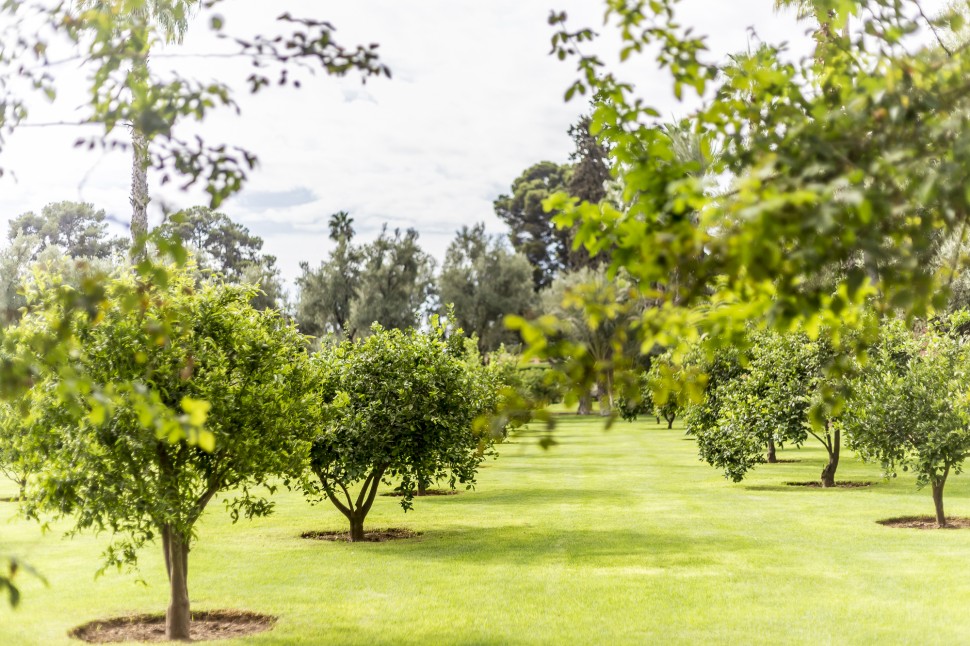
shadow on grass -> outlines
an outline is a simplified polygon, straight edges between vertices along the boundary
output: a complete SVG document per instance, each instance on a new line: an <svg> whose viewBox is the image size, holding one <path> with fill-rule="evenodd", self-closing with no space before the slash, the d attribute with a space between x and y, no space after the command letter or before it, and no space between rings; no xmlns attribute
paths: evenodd
<svg viewBox="0 0 970 646"><path fill-rule="evenodd" d="M591 501L606 508L613 506L622 508L638 498L635 493L625 490L606 489L560 488L540 487L531 488L493 490L479 486L467 493L473 492L477 495L453 500L450 504L476 506L508 505L509 510L519 510L522 506L551 507L563 504L585 504Z"/></svg>
<svg viewBox="0 0 970 646"><path fill-rule="evenodd" d="M700 568L721 563L731 555L758 549L757 544L743 536L721 535L687 537L684 533L654 529L639 531L631 529L590 530L564 529L555 526L524 524L495 527L465 526L450 526L446 529L429 529L423 533L421 541L385 543L378 545L384 558L399 558L403 561L451 562L457 564L527 565L532 567L546 565L581 565L584 569L597 568L623 570L638 569Z"/></svg>

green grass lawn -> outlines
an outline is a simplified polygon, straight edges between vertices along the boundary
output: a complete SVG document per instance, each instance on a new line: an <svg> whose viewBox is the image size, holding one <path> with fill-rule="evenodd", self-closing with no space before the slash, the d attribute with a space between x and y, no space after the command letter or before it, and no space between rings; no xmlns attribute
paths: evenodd
<svg viewBox="0 0 970 646"><path fill-rule="evenodd" d="M481 472L477 491L417 500L415 511L403 514L394 498L380 497L368 519L370 527L404 526L424 533L419 538L378 544L332 543L300 539L302 530L343 529L343 516L328 506L309 507L298 494L281 493L274 516L234 526L215 503L200 529L200 540L191 555L189 583L194 609L243 608L280 616L275 630L232 643L273 644L413 644L804 643L809 644L964 643L970 639L970 530L924 531L883 527L874 521L892 516L933 513L929 491L916 492L912 478L882 482L876 469L845 454L839 479L880 481L869 489L824 490L786 487L783 482L816 479L824 462L822 449L784 450L780 456L800 463L760 466L745 483L733 484L696 458L695 448L679 426L670 432L652 423L619 423L605 433L599 419L562 416L557 447L543 452L528 434L521 435ZM72 644L65 632L84 621L122 614L163 611L168 599L159 549L144 554L140 576L113 572L93 578L107 536L64 539L56 527L43 536L37 525L17 520L13 503L0 503L0 547L26 557L49 578L49 588L24 578L25 601L19 610L0 609L0 644ZM970 478L954 477L947 489L948 512L970 516Z"/></svg>

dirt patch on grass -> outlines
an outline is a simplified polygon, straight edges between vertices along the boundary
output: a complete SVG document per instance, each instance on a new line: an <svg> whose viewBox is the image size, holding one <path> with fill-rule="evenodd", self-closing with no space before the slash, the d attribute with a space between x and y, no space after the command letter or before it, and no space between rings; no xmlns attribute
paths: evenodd
<svg viewBox="0 0 970 646"><path fill-rule="evenodd" d="M963 529L970 528L970 518L960 517L951 517L947 518L947 526L940 528L934 516L907 516L876 521L879 524L886 526L900 528L925 529Z"/></svg>
<svg viewBox="0 0 970 646"><path fill-rule="evenodd" d="M394 540L413 538L418 536L422 533L404 528L388 528L365 531L364 542L382 542ZM350 542L350 536L349 531L308 531L301 534L301 537L306 539L321 540L339 542Z"/></svg>
<svg viewBox="0 0 970 646"><path fill-rule="evenodd" d="M455 495L461 492L457 490L447 489L427 489L424 494L413 493L413 497L445 496ZM390 497L401 497L405 494L400 491L394 491L381 494L381 496Z"/></svg>
<svg viewBox="0 0 970 646"><path fill-rule="evenodd" d="M799 463L802 461L798 459L776 459L775 464L784 464ZM768 464L772 464L769 461Z"/></svg>
<svg viewBox="0 0 970 646"><path fill-rule="evenodd" d="M834 488L859 488L870 487L876 483L869 481L837 481ZM816 488L824 488L821 482L817 480L813 481L803 482L786 482L785 484L789 486Z"/></svg>
<svg viewBox="0 0 970 646"><path fill-rule="evenodd" d="M70 631L69 636L90 643L149 642L165 642L165 615L145 614L89 622ZM244 611L228 610L193 612L190 633L192 641L231 639L271 630L276 621L276 617Z"/></svg>
<svg viewBox="0 0 970 646"><path fill-rule="evenodd" d="M1 497L0 498L0 503L6 503L19 502L20 498L17 496L3 496Z"/></svg>

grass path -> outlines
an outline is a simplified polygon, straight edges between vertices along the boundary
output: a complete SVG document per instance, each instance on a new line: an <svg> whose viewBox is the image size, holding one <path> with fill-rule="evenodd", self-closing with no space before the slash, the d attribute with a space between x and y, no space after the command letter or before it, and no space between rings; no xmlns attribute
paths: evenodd
<svg viewBox="0 0 970 646"><path fill-rule="evenodd" d="M778 644L963 643L970 640L970 530L922 531L885 528L874 521L893 516L932 513L930 493L916 491L911 478L882 482L876 469L845 455L839 479L879 481L873 488L830 491L788 487L783 482L816 479L825 460L821 449L785 450L780 456L800 463L760 466L745 483L731 484L696 458L695 448L679 427L669 432L652 423L618 424L605 433L598 419L562 417L557 446L545 452L527 435L502 448L500 458L481 471L478 491L417 500L415 511L403 514L394 498L380 497L367 521L370 527L401 526L424 532L418 539L360 546L299 539L302 530L343 529L343 516L328 506L309 507L298 494L280 494L276 515L234 526L217 506L206 516L190 560L189 586L194 609L238 608L279 615L275 630L230 644L482 644L703 643ZM15 519L14 505L0 502L0 548L26 556L51 581L48 589L24 579L25 602L19 610L0 609L0 644L65 644L67 629L84 621L121 614L162 611L168 600L159 550L144 554L140 573L148 586L136 584L137 575L113 572L94 580L106 536L64 540L56 529L43 536L36 525ZM970 478L955 477L945 492L949 514L970 516Z"/></svg>

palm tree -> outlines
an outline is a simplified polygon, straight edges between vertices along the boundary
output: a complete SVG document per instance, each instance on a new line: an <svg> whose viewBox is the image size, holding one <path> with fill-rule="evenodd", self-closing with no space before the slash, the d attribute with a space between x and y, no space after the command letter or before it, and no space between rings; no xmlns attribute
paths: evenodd
<svg viewBox="0 0 970 646"><path fill-rule="evenodd" d="M188 26L188 18L192 9L199 4L199 0L142 0L134 3L124 0L76 0L77 9L114 13L119 23L141 26L155 25L153 32L159 35L167 43L181 43ZM147 174L150 163L149 148L150 138L136 124L132 124L132 173L130 201L133 208L130 229L134 243L148 234L147 208L150 200L147 178ZM151 40L146 39L142 50L133 57L130 79L132 83L145 83L149 80L148 63Z"/></svg>

